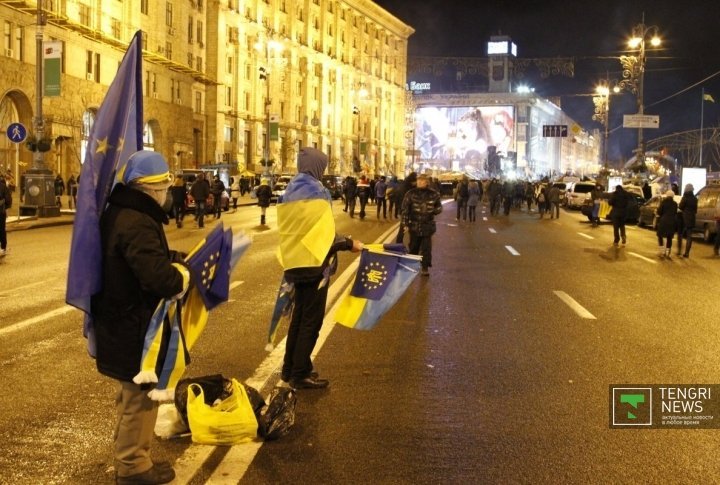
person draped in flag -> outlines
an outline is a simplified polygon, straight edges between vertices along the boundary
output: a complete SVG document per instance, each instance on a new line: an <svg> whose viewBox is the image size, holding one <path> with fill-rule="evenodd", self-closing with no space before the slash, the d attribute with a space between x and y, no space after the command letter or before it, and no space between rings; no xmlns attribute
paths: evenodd
<svg viewBox="0 0 720 485"><path fill-rule="evenodd" d="M277 209L278 227L280 239L279 258L284 270L284 280L294 286L293 309L288 331L285 354L280 377L294 389L315 389L327 387L330 382L326 379L321 379L314 370L311 358L324 318L330 276L337 270L337 251L346 250L357 252L362 250L363 244L348 237L337 235L331 207L331 196L320 180L328 164L328 157L322 151L309 147L300 148L297 161L298 173L289 183L282 200Z"/></svg>
<svg viewBox="0 0 720 485"><path fill-rule="evenodd" d="M102 245L102 290L92 297L91 310L97 346L96 364L100 373L119 381L119 390L116 400L118 420L116 427L114 446L114 463L118 483L166 483L174 479L175 473L169 464L152 463L150 450L159 404L147 397L152 384L136 385L132 379L140 370L145 335L152 316L162 298L181 298L189 287L190 275L179 254L170 251L163 229L169 221L165 206L167 190L172 181L166 160L158 152L138 151L131 155L123 169L117 174L118 182L112 190L107 207L99 220Z"/></svg>

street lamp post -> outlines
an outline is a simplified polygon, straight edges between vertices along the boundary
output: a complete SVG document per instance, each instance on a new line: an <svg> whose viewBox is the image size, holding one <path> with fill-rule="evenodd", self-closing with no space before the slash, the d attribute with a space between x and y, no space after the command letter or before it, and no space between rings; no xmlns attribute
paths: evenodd
<svg viewBox="0 0 720 485"><path fill-rule="evenodd" d="M595 108L592 119L600 122L604 128L603 153L603 159L604 169L608 168L608 149L609 127L610 94L614 93L618 93L620 89L617 84L613 82L613 86L611 89L609 78L600 82L596 87L596 96L592 97Z"/></svg>
<svg viewBox="0 0 720 485"><path fill-rule="evenodd" d="M259 41L255 44L256 50L264 50L266 66L259 67L259 78L265 81L266 86L265 109L265 129L266 137L263 155L263 171L262 176L267 177L271 175L270 147L271 131L271 108L272 102L271 95L270 72L269 68L272 50L278 51L282 50L282 45L273 39L274 31L268 31L268 37L264 43Z"/></svg>
<svg viewBox="0 0 720 485"><path fill-rule="evenodd" d="M628 41L628 47L632 50L636 50L638 55L628 56L621 56L620 60L623 70L623 78L618 84L619 88L628 89L633 93L636 94L638 115L644 115L644 77L646 61L646 43L649 42L651 47L659 47L661 43L659 35L659 30L657 26L647 26L644 22L644 14L643 21L632 29L631 37ZM640 164L644 164L644 151L643 128L638 126L638 138L637 159Z"/></svg>

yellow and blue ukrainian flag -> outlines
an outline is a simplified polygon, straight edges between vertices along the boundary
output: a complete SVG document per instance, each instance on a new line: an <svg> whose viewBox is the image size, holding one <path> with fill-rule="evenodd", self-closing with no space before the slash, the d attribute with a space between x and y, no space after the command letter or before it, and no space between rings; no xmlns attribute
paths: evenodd
<svg viewBox="0 0 720 485"><path fill-rule="evenodd" d="M336 322L348 327L361 330L369 330L375 327L384 314L395 304L404 293L420 271L422 257L394 251L396 245L366 245L361 254L358 270L353 284L343 297L334 316Z"/></svg>
<svg viewBox="0 0 720 485"><path fill-rule="evenodd" d="M156 381L155 389L149 394L152 399L161 401L172 399L175 387L190 360L189 352L197 341L208 321L210 311L220 304L228 300L229 294L230 273L249 246L250 242L249 238L241 233L233 235L231 228L226 231L221 223L189 253L185 260L190 271L193 284L184 299L180 301L165 299L160 302L151 320L145 339L140 372L133 380L138 384ZM170 332L170 338L167 346L163 347L163 335L168 327ZM158 362L162 362L161 371L157 374Z"/></svg>

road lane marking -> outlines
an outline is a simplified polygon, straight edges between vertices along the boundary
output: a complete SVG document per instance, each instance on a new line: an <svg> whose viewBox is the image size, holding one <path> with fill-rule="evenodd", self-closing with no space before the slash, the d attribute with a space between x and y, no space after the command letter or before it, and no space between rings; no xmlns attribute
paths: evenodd
<svg viewBox="0 0 720 485"><path fill-rule="evenodd" d="M594 237L581 232L577 232L577 234L588 239L592 239L591 240L595 239Z"/></svg>
<svg viewBox="0 0 720 485"><path fill-rule="evenodd" d="M63 315L71 311L76 310L75 307L67 305L56 309L11 325L7 327L0 329L0 336L4 336L5 334L9 334L40 322L48 319Z"/></svg>
<svg viewBox="0 0 720 485"><path fill-rule="evenodd" d="M24 285L7 289L7 291L3 291L0 295L4 297L8 295L15 294L24 290L30 288L43 285L44 286L52 284L60 278L53 278L39 281Z"/></svg>
<svg viewBox="0 0 720 485"><path fill-rule="evenodd" d="M262 441L252 442L232 446L205 482L214 484L239 483L262 445ZM334 315L342 300L341 297L349 286L356 273L360 257L356 257L330 287L328 295L328 303L332 302L332 307L326 314L319 336L311 357L313 360L322 347L335 326ZM199 445L191 444L183 453L174 464L176 475L174 483L181 485L189 484L216 447L208 445ZM284 338L268 355L259 365L252 376L244 381L248 385L260 391L265 387L283 361L286 338ZM376 240L387 243L394 242L397 231L396 223ZM263 397L267 400L268 396Z"/></svg>
<svg viewBox="0 0 720 485"><path fill-rule="evenodd" d="M229 289L232 290L237 287L245 283L244 282L244 281L237 280L232 282L231 283Z"/></svg>
<svg viewBox="0 0 720 485"><path fill-rule="evenodd" d="M628 254L635 257L645 261L653 264L657 264L657 261L654 260L646 257L634 252L627 252L627 254Z"/></svg>
<svg viewBox="0 0 720 485"><path fill-rule="evenodd" d="M507 245L505 247L511 254L515 256L519 256L521 254L511 246Z"/></svg>
<svg viewBox="0 0 720 485"><path fill-rule="evenodd" d="M552 292L557 296L582 318L589 319L596 319L596 317L587 310L569 295L563 291L555 290Z"/></svg>
<svg viewBox="0 0 720 485"><path fill-rule="evenodd" d="M494 234L498 233L497 232L494 228L490 228L488 229L489 231L490 232Z"/></svg>

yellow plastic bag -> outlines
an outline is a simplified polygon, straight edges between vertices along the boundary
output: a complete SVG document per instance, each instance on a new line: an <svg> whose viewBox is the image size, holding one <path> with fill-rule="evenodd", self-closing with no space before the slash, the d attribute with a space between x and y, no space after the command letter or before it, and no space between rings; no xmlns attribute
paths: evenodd
<svg viewBox="0 0 720 485"><path fill-rule="evenodd" d="M232 445L252 440L257 436L258 423L245 389L236 379L232 379L232 394L221 402L211 406L205 403L202 387L197 384L191 384L188 391L187 404L187 414L193 442L198 444L221 445Z"/></svg>

